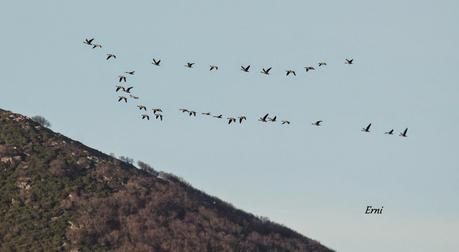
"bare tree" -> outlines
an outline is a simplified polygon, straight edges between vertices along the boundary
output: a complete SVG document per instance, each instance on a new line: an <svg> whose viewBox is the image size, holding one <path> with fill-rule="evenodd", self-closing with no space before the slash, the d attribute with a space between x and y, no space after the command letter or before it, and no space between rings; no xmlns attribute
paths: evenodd
<svg viewBox="0 0 459 252"><path fill-rule="evenodd" d="M158 174L158 172L154 170L154 168L150 165L144 162L139 160L137 163L138 167L142 170L146 172L151 174L156 175Z"/></svg>
<svg viewBox="0 0 459 252"><path fill-rule="evenodd" d="M51 123L45 118L43 116L37 115L35 117L34 115L31 119L36 122L40 124L41 126L49 128L50 126L51 128Z"/></svg>
<svg viewBox="0 0 459 252"><path fill-rule="evenodd" d="M126 156L120 156L119 159L124 162L128 164L132 164L131 165L135 162L134 161L133 159Z"/></svg>

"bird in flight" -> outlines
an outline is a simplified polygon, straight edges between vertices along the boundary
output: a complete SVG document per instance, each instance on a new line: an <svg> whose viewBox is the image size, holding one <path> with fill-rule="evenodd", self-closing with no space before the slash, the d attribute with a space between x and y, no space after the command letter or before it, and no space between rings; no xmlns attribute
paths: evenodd
<svg viewBox="0 0 459 252"><path fill-rule="evenodd" d="M312 124L312 125L317 126L321 126L321 123L324 121L321 120L319 120L313 123Z"/></svg>
<svg viewBox="0 0 459 252"><path fill-rule="evenodd" d="M93 49L98 48L102 48L102 45L98 44L92 44L93 48L92 46Z"/></svg>
<svg viewBox="0 0 459 252"><path fill-rule="evenodd" d="M157 65L155 66L160 66L161 60L156 60L154 57L153 60L152 64Z"/></svg>
<svg viewBox="0 0 459 252"><path fill-rule="evenodd" d="M118 102L122 101L123 99L127 104L127 98L123 96L119 96Z"/></svg>
<svg viewBox="0 0 459 252"><path fill-rule="evenodd" d="M268 114L264 115L264 116L259 118L258 121L265 122L267 122L267 119L269 114Z"/></svg>
<svg viewBox="0 0 459 252"><path fill-rule="evenodd" d="M190 116L192 116L196 117L196 112L194 111L188 111Z"/></svg>
<svg viewBox="0 0 459 252"><path fill-rule="evenodd" d="M209 112L204 112L200 114L210 116L212 114Z"/></svg>
<svg viewBox="0 0 459 252"><path fill-rule="evenodd" d="M131 94L129 96L131 97L129 98L138 99L140 98L137 96L135 96Z"/></svg>
<svg viewBox="0 0 459 252"><path fill-rule="evenodd" d="M116 55L112 54L105 54L107 55L106 60L109 60L111 58L116 59Z"/></svg>
<svg viewBox="0 0 459 252"><path fill-rule="evenodd" d="M142 110L142 109L146 111L146 109L147 111L146 106L142 105L138 105L136 106L140 109L138 110Z"/></svg>
<svg viewBox="0 0 459 252"><path fill-rule="evenodd" d="M142 114L142 119L146 119L145 118L148 120L150 120L150 119L149 115L145 114Z"/></svg>
<svg viewBox="0 0 459 252"><path fill-rule="evenodd" d="M270 117L266 118L269 120L267 121L276 122L277 116L272 117L274 118L268 118Z"/></svg>
<svg viewBox="0 0 459 252"><path fill-rule="evenodd" d="M394 131L394 129L390 129L392 130L385 132L385 134L392 135L393 135Z"/></svg>
<svg viewBox="0 0 459 252"><path fill-rule="evenodd" d="M162 122L163 118L163 115L161 114L155 114L155 117L156 119L160 119Z"/></svg>
<svg viewBox="0 0 459 252"><path fill-rule="evenodd" d="M286 70L286 76L291 75L289 74L293 74L295 77L296 75L295 71L291 70Z"/></svg>
<svg viewBox="0 0 459 252"><path fill-rule="evenodd" d="M290 124L290 121L286 120L283 120L281 121L282 125L285 124Z"/></svg>
<svg viewBox="0 0 459 252"><path fill-rule="evenodd" d="M363 132L370 132L370 128L372 124L370 123L367 127L363 128L362 129Z"/></svg>
<svg viewBox="0 0 459 252"><path fill-rule="evenodd" d="M183 108L179 110L184 113L186 112L190 112L188 111L190 110L186 109Z"/></svg>
<svg viewBox="0 0 459 252"><path fill-rule="evenodd" d="M125 91L125 88L122 86L118 86L120 85L116 86L116 92L118 92L120 90Z"/></svg>
<svg viewBox="0 0 459 252"><path fill-rule="evenodd" d="M407 137L407 133L408 129L407 127L403 132L399 134L399 136L406 137Z"/></svg>
<svg viewBox="0 0 459 252"><path fill-rule="evenodd" d="M241 116L239 117L238 117L240 125L242 123L244 119L245 121L247 119L246 116Z"/></svg>
<svg viewBox="0 0 459 252"><path fill-rule="evenodd" d="M249 64L248 66L244 67L245 66L241 66L241 70L245 72L249 72L250 66Z"/></svg>
<svg viewBox="0 0 459 252"><path fill-rule="evenodd" d="M195 63L189 62L185 65L185 67L190 68L192 68Z"/></svg>
<svg viewBox="0 0 459 252"><path fill-rule="evenodd" d="M313 70L315 70L315 68L311 66L306 66L304 67L306 72Z"/></svg>
<svg viewBox="0 0 459 252"><path fill-rule="evenodd" d="M353 64L353 60L355 59L347 59L346 57L345 62L345 64L350 64L348 65Z"/></svg>
<svg viewBox="0 0 459 252"><path fill-rule="evenodd" d="M210 67L209 71L216 70L217 70L220 68L216 65L210 65Z"/></svg>
<svg viewBox="0 0 459 252"><path fill-rule="evenodd" d="M89 38L91 39L86 38L84 42L84 43L88 45L92 45L92 43L94 40L94 38Z"/></svg>
<svg viewBox="0 0 459 252"><path fill-rule="evenodd" d="M318 65L319 67L324 66L328 65L327 64L326 62L319 62Z"/></svg>
<svg viewBox="0 0 459 252"><path fill-rule="evenodd" d="M125 73L130 75L134 75L135 73L134 69L133 71L126 71Z"/></svg>
<svg viewBox="0 0 459 252"><path fill-rule="evenodd" d="M233 121L235 123L236 122L236 118L232 117L227 118L228 120L228 124L231 124Z"/></svg>
<svg viewBox="0 0 459 252"><path fill-rule="evenodd" d="M154 114L157 114L159 112L163 112L162 109L158 108L154 108L152 109Z"/></svg>
<svg viewBox="0 0 459 252"><path fill-rule="evenodd" d="M272 68L273 67L270 67L266 69L264 68L263 67L261 73L266 74L264 75L269 75L269 73Z"/></svg>
<svg viewBox="0 0 459 252"><path fill-rule="evenodd" d="M212 117L217 118L221 119L222 118L222 114L218 115L219 116L216 115Z"/></svg>
<svg viewBox="0 0 459 252"><path fill-rule="evenodd" d="M131 87L133 86L129 87L124 90L123 91L127 93L131 93L130 92L133 87Z"/></svg>
<svg viewBox="0 0 459 252"><path fill-rule="evenodd" d="M122 81L126 82L126 76L122 75L117 76L119 77L119 82L123 82Z"/></svg>

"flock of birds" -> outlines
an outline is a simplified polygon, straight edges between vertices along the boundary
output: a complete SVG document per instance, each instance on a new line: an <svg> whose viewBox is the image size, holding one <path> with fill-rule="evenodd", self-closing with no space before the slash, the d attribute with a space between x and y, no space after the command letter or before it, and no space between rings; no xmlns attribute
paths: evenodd
<svg viewBox="0 0 459 252"><path fill-rule="evenodd" d="M118 102L123 102L127 103L129 99L137 100L140 98L132 94L131 92L134 87L130 86L126 87L120 84L115 86L115 92L121 92L125 94L118 96ZM271 122L271 123L279 121L283 125L290 124L290 120L278 120L276 115L271 117L270 117L268 113L258 119L258 121L265 123ZM234 117L226 117L228 124L235 124L237 123L242 124L244 120L247 120L247 116L241 115ZM162 121L163 119L163 110L160 108L151 108L153 113L152 118ZM135 75L135 70L123 72L125 73L118 76L118 83L127 82L127 77L130 76ZM94 38L85 38L84 43L93 49L102 48L102 45L94 42ZM138 103L137 108L141 111L145 111L140 116L142 120L150 120L150 115L146 113L148 111L146 106ZM196 111L184 108L178 110L192 117L196 117L197 113ZM222 114L212 114L209 112L202 112L201 115L220 119L224 118ZM262 68L260 72L265 75L270 75L272 67ZM106 56L106 60L112 60L117 58L116 54L108 53ZM151 64L157 66L161 66L161 59L157 59L153 58ZM251 65L241 66L241 71L246 72L250 72ZM209 65L209 71L215 71L219 70L219 65ZM285 70L287 76L291 75L296 76L296 72L290 68L289 70ZM360 131L370 133L371 123L365 127ZM187 62L184 66L187 68L193 68L195 64L194 62ZM354 64L354 59L348 59L346 58L344 63L348 65ZM317 70L312 66L304 66L306 72ZM313 126L322 126L323 120L319 120L312 123ZM408 128L404 128L406 129L398 135L402 137L407 137ZM387 135L394 135L394 128L384 133ZM328 64L325 62L319 62L317 67L323 67Z"/></svg>

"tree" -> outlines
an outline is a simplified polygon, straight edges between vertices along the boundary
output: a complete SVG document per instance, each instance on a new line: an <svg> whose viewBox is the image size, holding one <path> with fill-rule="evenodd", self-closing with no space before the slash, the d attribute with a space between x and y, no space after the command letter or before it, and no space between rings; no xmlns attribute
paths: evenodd
<svg viewBox="0 0 459 252"><path fill-rule="evenodd" d="M124 162L128 164L131 164L132 165L134 161L133 159L126 156L120 156L119 159Z"/></svg>
<svg viewBox="0 0 459 252"><path fill-rule="evenodd" d="M144 162L139 160L137 163L138 167L142 170L148 173L155 175L157 175L157 173L152 166Z"/></svg>
<svg viewBox="0 0 459 252"><path fill-rule="evenodd" d="M40 124L41 126L49 128L50 126L51 128L51 123L45 118L43 116L37 115L35 117L34 115L31 119L36 122Z"/></svg>

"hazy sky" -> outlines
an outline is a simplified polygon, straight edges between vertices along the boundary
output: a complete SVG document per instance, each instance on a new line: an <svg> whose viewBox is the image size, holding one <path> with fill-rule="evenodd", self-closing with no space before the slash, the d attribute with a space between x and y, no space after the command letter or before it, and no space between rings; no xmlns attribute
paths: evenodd
<svg viewBox="0 0 459 252"><path fill-rule="evenodd" d="M169 0L165 1L5 1L0 10L0 62L1 76L0 107L30 116L40 114L51 120L52 129L104 152L126 155L182 177L196 187L233 204L237 207L288 226L339 251L457 251L459 227L459 73L457 69L459 60L459 1L377 1L359 0L337 1L251 1ZM120 104L114 91L118 74L134 69L137 74L127 80L141 100ZM182 107L229 116L247 115L248 121L242 125L227 125L226 121L200 116L191 118L177 110ZM165 122L142 120L136 107L138 103L164 109ZM256 122L257 117L269 112L292 122L289 126ZM104 47L93 50L82 43L85 37L95 37ZM305 73L303 66L325 61L329 64L315 72ZM382 215L363 215L367 205L385 208ZM260 67L274 67L270 76L259 74ZM370 122L375 126L368 135L359 130ZM246 73L239 70L241 64L252 64L252 72ZM162 59L162 66L158 68L149 63L153 57ZM408 139L397 136L404 127L409 127ZM105 61L105 53L114 53L119 57L112 61ZM286 69L296 69L297 77L285 77ZM209 64L219 64L220 71L208 72ZM311 125L314 120L324 120L324 126L318 128ZM344 65L345 57L355 58L355 65ZM186 61L196 62L195 69L185 69ZM396 130L396 137L382 134L390 128Z"/></svg>

